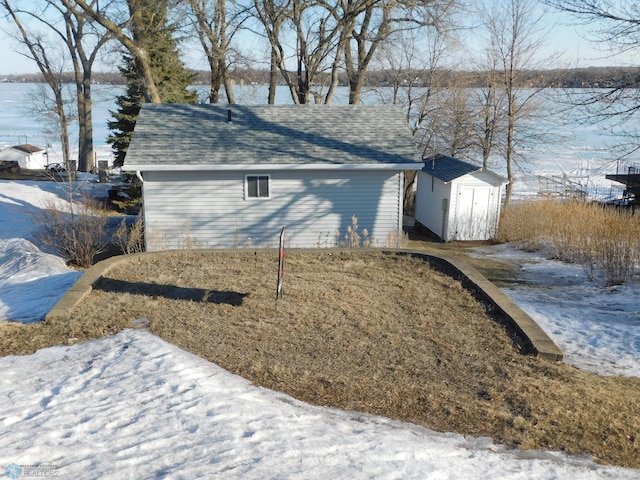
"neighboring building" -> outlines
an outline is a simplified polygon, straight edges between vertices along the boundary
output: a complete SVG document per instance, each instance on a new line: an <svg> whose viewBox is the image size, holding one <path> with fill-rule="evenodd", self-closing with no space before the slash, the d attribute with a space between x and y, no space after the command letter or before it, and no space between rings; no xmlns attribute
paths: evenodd
<svg viewBox="0 0 640 480"><path fill-rule="evenodd" d="M430 230L444 241L488 240L496 237L502 199L502 189L508 182L503 177L475 165L445 155L438 155L424 159L424 167L418 174L418 182L416 195L415 216L416 222Z"/></svg>
<svg viewBox="0 0 640 480"><path fill-rule="evenodd" d="M624 186L622 197L618 202L624 205L630 205L635 209L640 203L640 165L626 165L622 171L615 174L609 174L605 175L606 179L614 181L623 184Z"/></svg>
<svg viewBox="0 0 640 480"><path fill-rule="evenodd" d="M44 169L47 164L47 159L45 149L28 144L21 145L13 146L0 151L0 161L17 162L21 169L31 169L35 170L40 169Z"/></svg>
<svg viewBox="0 0 640 480"><path fill-rule="evenodd" d="M265 105L249 106L232 105L143 104L123 168L140 172L143 179L143 197L146 247L150 251L191 246L202 248L245 246L276 247L282 226L286 228L287 247L328 247L343 243L353 217L357 217L358 233L363 238L365 228L372 245L384 247L402 231L404 171L421 169L424 165L421 161L402 110L394 106Z"/></svg>

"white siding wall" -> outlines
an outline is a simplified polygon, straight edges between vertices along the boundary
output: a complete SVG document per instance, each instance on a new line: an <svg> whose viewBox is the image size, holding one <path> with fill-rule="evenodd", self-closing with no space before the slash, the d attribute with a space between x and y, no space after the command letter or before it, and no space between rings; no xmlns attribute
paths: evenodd
<svg viewBox="0 0 640 480"><path fill-rule="evenodd" d="M496 233L501 199L500 194L501 182L494 176L479 172L471 174L465 175L451 182L452 194L448 225L448 240L487 240L494 237ZM473 196L469 194L470 189L490 189L490 204L487 209L472 207L469 203L473 201ZM474 211L482 213L482 218L464 218L468 213Z"/></svg>
<svg viewBox="0 0 640 480"><path fill-rule="evenodd" d="M254 174L269 174L271 178L271 199L245 199L244 188L245 172L145 172L143 188L145 221L148 251L190 246L196 248L232 247L236 246L276 247L281 227L286 226L288 247L327 247L336 245L336 230L344 237L353 215L357 216L360 236L366 228L374 246L384 246L388 232L396 233L401 226L402 210L402 174L394 171L270 171L264 170Z"/></svg>
<svg viewBox="0 0 640 480"><path fill-rule="evenodd" d="M2 151L0 154L0 159L8 161L17 161L21 169L44 169L46 165L45 158L42 151L37 152L30 154L10 148Z"/></svg>
<svg viewBox="0 0 640 480"><path fill-rule="evenodd" d="M418 222L446 241L459 240L486 240L494 237L496 233L501 203L501 191L502 181L494 175L481 172L465 175L446 184L424 172L419 172L416 196L416 210L415 217ZM473 200L468 194L468 189L491 189L490 196L489 215L482 218L463 218L466 212L475 211L471 206L465 203ZM443 216L444 212L442 206L443 199L449 199L446 222L443 227Z"/></svg>
<svg viewBox="0 0 640 480"><path fill-rule="evenodd" d="M418 182L416 196L415 218L419 223L433 232L444 240L449 240L443 233L443 217L445 213L443 209L443 199L449 200L451 195L450 191L451 185L447 184L436 178L424 172L420 171L418 174ZM449 212L452 208L449 204ZM446 223L444 228L447 229Z"/></svg>

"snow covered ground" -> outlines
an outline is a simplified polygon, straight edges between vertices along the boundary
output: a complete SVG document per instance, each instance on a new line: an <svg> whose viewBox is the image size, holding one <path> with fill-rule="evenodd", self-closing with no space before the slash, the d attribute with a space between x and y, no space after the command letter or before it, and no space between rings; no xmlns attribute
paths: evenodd
<svg viewBox="0 0 640 480"><path fill-rule="evenodd" d="M560 347L565 355L565 361L582 369L605 375L640 377L640 288L632 284L605 288L589 281L583 267L550 260L540 253L530 253L518 250L512 243L475 249L475 254L487 256L503 261L512 262L520 266L520 279L514 286L502 289L509 297L534 319Z"/></svg>
<svg viewBox="0 0 640 480"><path fill-rule="evenodd" d="M589 458L540 451L509 451L487 439L437 433L415 426L368 415L310 406L285 395L260 388L142 330L127 330L111 337L72 346L46 348L31 356L0 357L0 476L6 467L7 478L40 474L65 478L283 478L325 479L329 478L458 479L631 479L640 477L640 471L595 465ZM627 287L607 291L585 284L582 271L501 245L479 253L509 259L526 257L523 273L532 286L518 286L505 291L561 345L571 363L603 373L640 376L639 294ZM39 321L78 277L78 273L68 269L59 258L42 252L36 245L29 213L42 206L42 200L58 194L54 182L0 182L0 321L10 319L25 322Z"/></svg>

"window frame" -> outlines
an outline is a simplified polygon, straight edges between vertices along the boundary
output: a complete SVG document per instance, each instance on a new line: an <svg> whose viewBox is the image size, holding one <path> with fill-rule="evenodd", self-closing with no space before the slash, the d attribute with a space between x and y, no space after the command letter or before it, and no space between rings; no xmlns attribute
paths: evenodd
<svg viewBox="0 0 640 480"><path fill-rule="evenodd" d="M271 198L271 174L246 174L244 184L244 199L253 201L256 200L267 200ZM266 178L267 184L267 196L260 196L260 179L263 179ZM256 185L256 190L258 194L256 196L250 195L250 179L255 179Z"/></svg>

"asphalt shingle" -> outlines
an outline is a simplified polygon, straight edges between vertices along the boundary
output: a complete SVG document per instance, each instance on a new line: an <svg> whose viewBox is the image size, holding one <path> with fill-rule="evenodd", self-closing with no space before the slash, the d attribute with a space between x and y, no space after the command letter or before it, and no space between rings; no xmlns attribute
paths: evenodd
<svg viewBox="0 0 640 480"><path fill-rule="evenodd" d="M255 165L350 164L354 165L379 164L421 163L416 146L401 108L394 106L328 105L255 105L145 104L141 110L125 161L125 166L178 165Z"/></svg>

